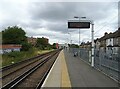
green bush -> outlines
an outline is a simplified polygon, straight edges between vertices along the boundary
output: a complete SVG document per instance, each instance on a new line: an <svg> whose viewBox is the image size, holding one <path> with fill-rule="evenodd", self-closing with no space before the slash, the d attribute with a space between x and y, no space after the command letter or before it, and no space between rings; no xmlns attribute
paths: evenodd
<svg viewBox="0 0 120 89"><path fill-rule="evenodd" d="M1 55L2 56L1 62L2 61L2 65L0 65L1 66L3 67L3 66L6 66L12 64L13 62L15 63L35 56L38 55L38 51L40 51L40 53L39 54L43 53L48 52L48 50L45 50L43 51L43 50L39 50L39 49L33 47L29 49L29 51L21 51L21 52L17 52L18 51L10 52L10 53L6 53L6 54ZM49 51L50 51L50 50ZM52 50L51 51L52 51Z"/></svg>
<svg viewBox="0 0 120 89"><path fill-rule="evenodd" d="M15 51L13 52L9 52L11 53L3 54L9 57L15 57L13 58L18 57L21 55L20 52Z"/></svg>
<svg viewBox="0 0 120 89"><path fill-rule="evenodd" d="M28 43L22 43L22 47L21 51L29 51L32 47L32 45Z"/></svg>

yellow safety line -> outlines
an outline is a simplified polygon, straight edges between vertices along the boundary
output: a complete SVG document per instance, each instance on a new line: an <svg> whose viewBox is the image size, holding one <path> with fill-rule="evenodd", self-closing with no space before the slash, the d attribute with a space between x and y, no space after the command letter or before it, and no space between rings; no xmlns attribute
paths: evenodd
<svg viewBox="0 0 120 89"><path fill-rule="evenodd" d="M62 50L61 54L62 66L62 83L61 87L69 87L70 89L71 85L71 84L69 76L67 67L64 55L64 52Z"/></svg>

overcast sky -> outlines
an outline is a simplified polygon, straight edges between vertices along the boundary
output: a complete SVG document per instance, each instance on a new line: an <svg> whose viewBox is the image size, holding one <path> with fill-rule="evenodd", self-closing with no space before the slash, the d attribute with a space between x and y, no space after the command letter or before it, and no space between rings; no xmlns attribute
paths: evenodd
<svg viewBox="0 0 120 89"><path fill-rule="evenodd" d="M85 19L93 20L94 21L95 39L103 36L105 32L113 32L117 30L118 28L118 0L115 1L117 2L112 2L116 0L108 0L108 2L98 2L95 0L90 0L82 2L78 2L78 0L76 0L76 2L71 1L61 2L62 0L59 2L54 2L54 0L51 1L53 2L49 2L46 0L44 0L48 2L42 2L35 0L36 1L28 0L0 0L0 32L9 26L15 26L15 25L19 26L23 28L27 34L26 35L30 37L44 37L49 38L49 42L52 43L56 42L61 43L65 43L70 42L70 35L71 33L71 38L73 43L78 43L79 35L78 33L79 31L78 29L69 29L67 28L67 24L68 20L77 20L79 19L75 19L74 16L78 16L80 17L84 16L88 18ZM81 43L83 41L90 41L91 39L91 29L80 29L80 39ZM67 33L69 32L70 34Z"/></svg>

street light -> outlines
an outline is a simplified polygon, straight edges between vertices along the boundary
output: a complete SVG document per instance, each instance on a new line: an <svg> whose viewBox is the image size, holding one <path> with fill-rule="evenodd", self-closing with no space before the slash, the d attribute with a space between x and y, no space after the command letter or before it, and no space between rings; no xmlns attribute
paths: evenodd
<svg viewBox="0 0 120 89"><path fill-rule="evenodd" d="M78 18L81 19L79 18L86 19L86 17L82 17L74 16L74 18Z"/></svg>
<svg viewBox="0 0 120 89"><path fill-rule="evenodd" d="M79 29L79 54L80 52L80 27ZM78 18L79 19L79 23L81 18L84 19L87 17L82 17L74 16L74 18Z"/></svg>
<svg viewBox="0 0 120 89"><path fill-rule="evenodd" d="M92 37L91 39L92 43L92 52L91 57L92 55L91 59L92 58L91 66L94 67L94 22L91 20L89 20L89 21L92 26L91 31L92 35L91 33ZM80 18L85 19L86 19L86 17L82 17L74 16L74 18L78 18L79 20L80 23ZM80 28L79 30L79 51L80 49Z"/></svg>
<svg viewBox="0 0 120 89"><path fill-rule="evenodd" d="M70 36L70 44L73 44L71 43L72 37L71 39L71 35L68 31L68 33Z"/></svg>

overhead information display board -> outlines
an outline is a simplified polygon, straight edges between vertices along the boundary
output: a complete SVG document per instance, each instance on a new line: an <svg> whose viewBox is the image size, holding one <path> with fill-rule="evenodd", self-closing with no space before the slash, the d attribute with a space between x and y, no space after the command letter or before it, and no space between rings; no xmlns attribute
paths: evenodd
<svg viewBox="0 0 120 89"><path fill-rule="evenodd" d="M90 22L68 22L68 28L74 28L72 29L77 28L77 29L80 28L90 28Z"/></svg>

